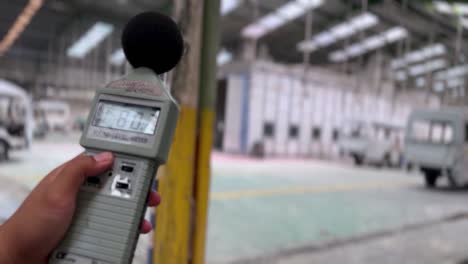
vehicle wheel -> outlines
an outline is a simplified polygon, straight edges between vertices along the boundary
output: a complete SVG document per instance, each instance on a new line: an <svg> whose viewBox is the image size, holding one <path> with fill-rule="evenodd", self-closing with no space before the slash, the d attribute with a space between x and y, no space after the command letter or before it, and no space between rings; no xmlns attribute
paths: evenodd
<svg viewBox="0 0 468 264"><path fill-rule="evenodd" d="M9 148L7 143L3 141L0 141L0 161L8 160L9 156Z"/></svg>
<svg viewBox="0 0 468 264"><path fill-rule="evenodd" d="M459 185L453 175L451 171L450 170L447 172L447 176L450 187L455 188L459 187Z"/></svg>
<svg viewBox="0 0 468 264"><path fill-rule="evenodd" d="M358 165L359 166L363 164L363 158L358 155L355 155L353 156L355 165Z"/></svg>
<svg viewBox="0 0 468 264"><path fill-rule="evenodd" d="M438 175L437 175L432 172L426 171L425 174L425 179L426 187L430 188L434 188L436 186L436 182L438 177Z"/></svg>
<svg viewBox="0 0 468 264"><path fill-rule="evenodd" d="M407 172L411 172L413 169L414 165L410 162L409 161L406 165L406 168Z"/></svg>
<svg viewBox="0 0 468 264"><path fill-rule="evenodd" d="M391 159L389 154L387 154L384 156L383 165L383 166L389 168L393 167L392 164Z"/></svg>

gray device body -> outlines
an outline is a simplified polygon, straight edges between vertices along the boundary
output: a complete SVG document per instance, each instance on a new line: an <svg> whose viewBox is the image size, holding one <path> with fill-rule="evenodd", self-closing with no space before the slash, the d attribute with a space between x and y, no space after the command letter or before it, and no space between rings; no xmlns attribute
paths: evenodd
<svg viewBox="0 0 468 264"><path fill-rule="evenodd" d="M113 168L105 173L88 179L81 188L77 201L77 208L72 224L63 240L50 257L49 263L54 264L126 264L131 263L138 238L140 225L145 213L147 198L153 184L158 167L166 162L176 125L179 111L177 104L163 84L151 69L137 68L122 79L110 83L103 88L97 90L80 143L86 149L85 154L92 155L104 151L112 151L115 156ZM132 123L123 130L108 126L115 123L115 113L121 114L125 107L138 114L150 116L149 122ZM139 130L138 123L144 132L128 131L132 125ZM102 114L107 110L114 115Z"/></svg>

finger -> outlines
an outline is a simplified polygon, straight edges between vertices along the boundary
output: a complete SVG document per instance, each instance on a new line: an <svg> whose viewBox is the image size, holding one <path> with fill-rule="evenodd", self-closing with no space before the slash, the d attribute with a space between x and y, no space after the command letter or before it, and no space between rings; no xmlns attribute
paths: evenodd
<svg viewBox="0 0 468 264"><path fill-rule="evenodd" d="M52 183L55 179L61 172L65 166L67 164L65 163L56 168L47 175L39 182L37 186L39 187L43 185L48 185Z"/></svg>
<svg viewBox="0 0 468 264"><path fill-rule="evenodd" d="M61 171L61 175L57 176L54 181L53 186L54 190L63 194L71 194L76 195L80 187L83 183L86 177L93 176L97 175L104 172L111 167L113 161L113 157L112 153L108 152L104 152L98 154L94 156L80 155L70 161L63 167Z"/></svg>
<svg viewBox="0 0 468 264"><path fill-rule="evenodd" d="M141 225L140 229L140 233L145 234L149 233L152 230L152 226L150 222L146 220L144 220Z"/></svg>
<svg viewBox="0 0 468 264"><path fill-rule="evenodd" d="M152 190L148 196L148 203L147 203L149 207L159 206L157 205L159 205L161 201L161 197L160 196L157 192L153 191Z"/></svg>

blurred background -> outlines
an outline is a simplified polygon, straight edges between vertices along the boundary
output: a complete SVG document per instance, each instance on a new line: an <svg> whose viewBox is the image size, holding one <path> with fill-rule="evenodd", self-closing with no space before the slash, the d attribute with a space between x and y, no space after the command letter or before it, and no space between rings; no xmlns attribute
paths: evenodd
<svg viewBox="0 0 468 264"><path fill-rule="evenodd" d="M134 263L156 263L162 253L167 263L468 263L468 238L464 233L468 228L467 188L468 174L468 118L466 114L468 65L466 61L468 29L468 1L350 0L208 0L204 1L138 0L91 1L87 0L0 0L0 179L0 224L9 217L35 185L51 170L84 150L78 143L95 90L131 70L121 49L120 36L126 21L139 12L153 10L174 16L184 31L190 54L212 52L212 91L203 93L203 80L194 101L200 105L205 97L213 98L210 108L214 115L207 125L199 125L198 131L209 132L208 171L201 190L195 166L189 173L187 207L175 207L187 211L186 229L178 229L170 250L163 250L164 239L155 235L141 236ZM166 78L173 86L183 107L193 94L174 85L193 86L176 70ZM214 37L217 45L197 44L197 25L205 38ZM179 219L172 226L163 220L155 232L177 227ZM170 199L163 187L163 202L171 204ZM194 10L205 11L198 19ZM195 136L196 132L188 130L185 135ZM190 60L198 66L203 59ZM154 212L148 212L146 217L154 219ZM206 195L206 202L194 193Z"/></svg>

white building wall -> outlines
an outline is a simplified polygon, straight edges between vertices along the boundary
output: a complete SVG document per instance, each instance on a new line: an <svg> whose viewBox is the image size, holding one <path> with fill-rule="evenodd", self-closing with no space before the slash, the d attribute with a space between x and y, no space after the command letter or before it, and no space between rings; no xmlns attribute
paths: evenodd
<svg viewBox="0 0 468 264"><path fill-rule="evenodd" d="M355 120L389 122L400 125L404 125L409 114L414 107L427 104L437 108L438 101L430 97L429 103L421 99L421 93L407 94L399 97L396 104L392 104L393 96L388 84L382 84L382 94L371 87L357 87L355 78L320 69L313 69L305 76L303 70L297 71L291 67L268 63L257 63L250 67L247 98L248 102L247 139L247 151L250 151L256 142L263 142L266 154L270 156L276 155L283 156L299 156L332 157L338 154L337 142L333 140L333 131L337 129L341 130L345 123ZM226 133L224 139L224 147L227 152L241 152L242 104L245 80L239 75L233 74L229 79L228 84L226 112ZM290 125L296 125L300 128L298 138L290 138L289 133ZM264 128L266 123L273 124L273 136L269 137L264 135ZM321 133L320 141L312 138L314 128L319 128ZM364 82L358 82L363 86L368 85Z"/></svg>
<svg viewBox="0 0 468 264"><path fill-rule="evenodd" d="M300 122L299 133L300 142L299 149L299 153L304 156L309 155L310 151L311 134L312 126L312 113L313 101L312 101L310 88L306 83L305 89L310 89L306 93L307 96L304 97L302 102L303 104L303 114Z"/></svg>
<svg viewBox="0 0 468 264"><path fill-rule="evenodd" d="M303 110L304 106L303 101L303 90L304 86L302 80L295 78L291 78L291 88L292 90L290 96L290 115L289 126L295 126L298 128L299 132L301 128L301 118L303 115ZM287 153L291 156L295 156L299 154L300 137L298 132L298 136L294 138L288 137L287 142Z"/></svg>
<svg viewBox="0 0 468 264"><path fill-rule="evenodd" d="M316 85L312 94L312 100L313 104L312 109L313 109L312 116L312 128L309 134L311 141L309 148L309 153L314 156L321 156L322 150L322 141L317 139L313 138L313 130L317 128L321 130L322 137L323 133L323 129L322 125L324 122L324 104L325 106L324 98L324 90L320 85Z"/></svg>
<svg viewBox="0 0 468 264"><path fill-rule="evenodd" d="M275 134L276 142L275 141L276 146L275 151L276 154L286 154L287 152L286 146L287 142L289 125L288 120L290 108L290 100L291 82L288 76L283 75L279 76L279 80L276 84L277 86L276 90L277 94L277 109L275 122L275 126L277 130Z"/></svg>
<svg viewBox="0 0 468 264"><path fill-rule="evenodd" d="M276 145L277 147L276 138L277 130L276 123L278 103L279 93L279 84L278 86L279 79L277 75L270 73L266 74L267 80L264 82L268 85L264 87L264 91L266 94L264 97L263 123L260 119L259 122L264 124L269 123L274 125L274 135L271 137L265 137L264 140L265 153L268 155L274 155L276 152Z"/></svg>
<svg viewBox="0 0 468 264"><path fill-rule="evenodd" d="M266 73L260 72L256 73L251 76L251 84L249 88L249 94L250 98L249 103L249 111L248 124L249 128L248 135L248 146L253 146L257 142L263 141L264 112L265 105L264 103L267 92L268 84L266 83L267 79Z"/></svg>
<svg viewBox="0 0 468 264"><path fill-rule="evenodd" d="M223 150L227 152L236 153L241 152L241 143L240 139L241 127L242 103L242 89L244 84L244 80L243 76L239 75L230 75L227 80L227 86L225 116L225 131L223 141Z"/></svg>

